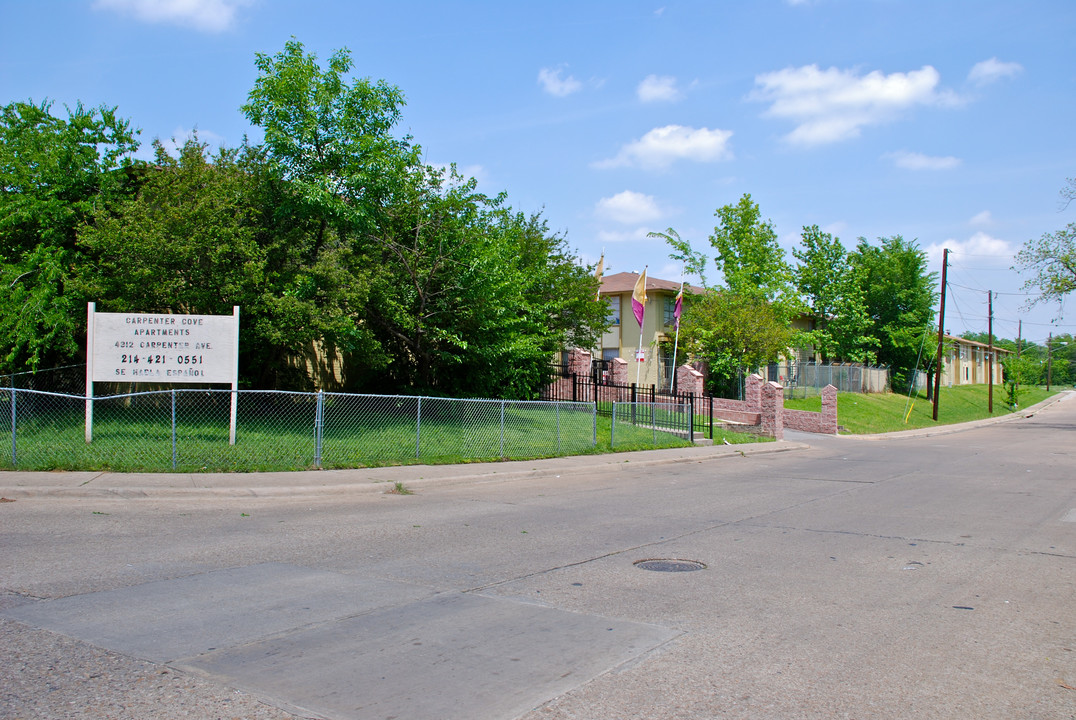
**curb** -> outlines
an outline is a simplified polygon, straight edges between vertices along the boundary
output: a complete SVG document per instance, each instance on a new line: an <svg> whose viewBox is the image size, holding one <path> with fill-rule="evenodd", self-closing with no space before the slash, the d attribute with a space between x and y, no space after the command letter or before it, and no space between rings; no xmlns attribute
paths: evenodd
<svg viewBox="0 0 1076 720"><path fill-rule="evenodd" d="M174 474L70 473L79 477L91 475L86 481L74 487L55 484L55 480L69 474L50 472L19 474L31 476L42 475L54 481L48 485L0 485L0 497L9 499L32 498L87 498L128 500L154 498L296 498L347 495L357 493L388 493L395 482L406 482L409 489L514 481L585 469L592 472L615 472L627 463L632 467L648 467L788 452L809 449L809 444L782 441L769 443L705 447L668 450L640 451L593 456L574 456L528 461L508 461L513 465L525 464L528 469L504 466L510 463L495 463L468 465L412 465L349 470L309 471L273 474L280 477L282 484L213 486L208 484L197 485L198 480L234 482L252 476L240 474ZM156 480L165 484L123 484L122 479L132 477ZM99 478L122 481L118 483L89 487L89 483ZM352 481L332 482L328 474L356 476ZM327 481L322 484L308 482L319 475ZM470 472L453 472L466 467ZM298 484L286 483L294 479Z"/></svg>

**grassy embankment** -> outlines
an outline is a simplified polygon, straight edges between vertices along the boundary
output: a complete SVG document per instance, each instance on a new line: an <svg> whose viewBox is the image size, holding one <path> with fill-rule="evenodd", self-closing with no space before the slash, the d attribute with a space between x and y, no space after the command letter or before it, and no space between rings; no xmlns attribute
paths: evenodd
<svg viewBox="0 0 1076 720"><path fill-rule="evenodd" d="M988 388L984 385L968 385L941 389L939 396L939 421L932 420L932 403L927 401L925 391L913 396L910 402L907 395L842 393L838 394L838 422L845 432L853 434L882 433L960 423L1006 415L1012 412L1004 401L1003 388L994 386L993 414L988 412ZM1020 406L1026 408L1056 393L1056 388L1049 392L1039 387L1030 387L1021 392ZM817 396L804 399L785 400L785 408L820 411L822 402Z"/></svg>

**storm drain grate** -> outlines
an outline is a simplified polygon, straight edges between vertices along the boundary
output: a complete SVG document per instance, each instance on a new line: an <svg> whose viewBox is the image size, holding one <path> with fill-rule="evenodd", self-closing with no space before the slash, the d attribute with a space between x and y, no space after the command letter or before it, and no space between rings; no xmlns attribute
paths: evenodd
<svg viewBox="0 0 1076 720"><path fill-rule="evenodd" d="M674 559L649 559L636 561L634 565L639 568L646 570L658 572L689 572L706 569L706 564L697 561Z"/></svg>

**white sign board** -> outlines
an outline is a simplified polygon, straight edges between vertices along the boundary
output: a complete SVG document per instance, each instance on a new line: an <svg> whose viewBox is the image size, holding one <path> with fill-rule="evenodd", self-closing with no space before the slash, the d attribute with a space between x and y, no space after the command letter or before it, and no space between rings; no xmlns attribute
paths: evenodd
<svg viewBox="0 0 1076 720"><path fill-rule="evenodd" d="M231 385L230 444L235 445L237 406L239 319L239 306L234 306L232 316L123 313L98 313L91 301L87 309L86 443L93 442L93 382L168 383L226 383Z"/></svg>
<svg viewBox="0 0 1076 720"><path fill-rule="evenodd" d="M92 358L92 382L167 383L233 383L236 371L238 316L114 313L95 312L93 317Z"/></svg>

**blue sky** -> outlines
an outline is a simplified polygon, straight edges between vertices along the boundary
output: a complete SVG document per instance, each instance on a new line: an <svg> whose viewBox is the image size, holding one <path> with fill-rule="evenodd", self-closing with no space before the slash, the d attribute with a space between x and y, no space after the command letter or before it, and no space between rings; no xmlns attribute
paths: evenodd
<svg viewBox="0 0 1076 720"><path fill-rule="evenodd" d="M955 333L986 330L986 290L1002 293L995 302L995 334L1014 338L1021 318L1025 337L1042 343L1049 332L1074 332L1072 319L1057 321L1057 305L1023 310L1022 278L1009 269L1022 242L1076 221L1076 205L1061 211L1059 191L1076 170L1072 120L1076 111L1076 2L1057 1L826 0L541 2L338 2L327 0L0 0L0 101L53 99L61 113L63 104L114 105L141 130L146 149L153 137L182 139L195 127L204 141L232 146L260 136L239 111L256 77L254 53L277 53L292 35L323 60L342 47L352 50L356 76L384 79L401 88L407 99L400 130L412 135L432 164L455 163L489 194L505 190L514 208L542 213L588 263L605 253L607 272L641 270L673 280L680 276L664 244L645 235L671 226L699 250L708 250L715 209L750 193L790 251L804 225L817 224L853 247L858 239L902 234L929 252L932 269L940 269L941 248L952 249L946 328Z"/></svg>

